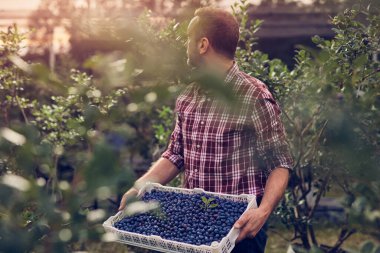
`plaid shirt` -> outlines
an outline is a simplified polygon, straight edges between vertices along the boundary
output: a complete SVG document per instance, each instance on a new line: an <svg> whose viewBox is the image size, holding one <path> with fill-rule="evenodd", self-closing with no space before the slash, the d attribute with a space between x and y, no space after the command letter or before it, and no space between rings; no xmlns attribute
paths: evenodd
<svg viewBox="0 0 380 253"><path fill-rule="evenodd" d="M240 71L236 62L228 72L223 85L231 85L231 90L240 103L234 113L230 113L228 105L221 106L215 98L206 93L196 84L190 84L177 99L175 111L177 116L174 130L171 135L167 150L161 156L169 160L180 169L184 168L185 179L184 188L202 188L207 191L234 194L254 194L259 197L263 195L266 181L271 171L278 167L282 167L292 169L293 161L287 143L283 125L280 118L280 108L263 82Z"/></svg>

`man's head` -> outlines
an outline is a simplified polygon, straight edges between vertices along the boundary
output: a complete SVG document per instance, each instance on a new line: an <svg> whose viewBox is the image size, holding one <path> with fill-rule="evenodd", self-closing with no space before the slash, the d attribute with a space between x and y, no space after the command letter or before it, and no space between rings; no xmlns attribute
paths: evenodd
<svg viewBox="0 0 380 253"><path fill-rule="evenodd" d="M233 60L239 38L239 24L233 15L227 11L220 9L208 7L204 7L195 11L194 18L191 20L187 30L188 36L187 48L188 64L195 67L198 67L204 63L207 58L212 57L216 55L226 59Z"/></svg>

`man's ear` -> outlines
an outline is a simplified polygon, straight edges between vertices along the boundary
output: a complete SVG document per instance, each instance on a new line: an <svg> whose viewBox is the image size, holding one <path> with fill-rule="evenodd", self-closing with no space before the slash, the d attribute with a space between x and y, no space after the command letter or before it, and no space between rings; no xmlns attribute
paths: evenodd
<svg viewBox="0 0 380 253"><path fill-rule="evenodd" d="M198 45L199 54L201 55L206 54L209 49L210 45L209 41L206 37L202 37L199 42Z"/></svg>

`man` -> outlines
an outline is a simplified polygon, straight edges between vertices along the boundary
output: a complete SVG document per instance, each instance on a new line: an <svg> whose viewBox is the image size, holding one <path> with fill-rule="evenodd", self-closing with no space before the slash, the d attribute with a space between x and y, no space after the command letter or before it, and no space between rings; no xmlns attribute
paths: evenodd
<svg viewBox="0 0 380 253"><path fill-rule="evenodd" d="M229 88L236 99L238 106L221 106L221 102L196 83L189 85L177 99L176 106L177 119L170 143L167 149L149 171L136 182L155 181L164 185L169 182L184 168L185 188L199 187L209 191L234 194L255 194L258 200L259 208L250 210L237 221L234 226L241 229L233 252L264 252L267 236L262 228L283 195L288 182L289 172L293 163L285 137L284 129L280 117L280 109L263 82L240 71L234 60L234 56L239 38L239 25L233 15L224 10L207 7L197 10L188 27L187 55L189 64L199 71L223 78L223 82L219 84ZM131 188L123 197L119 209L123 209L129 197L136 194L137 189Z"/></svg>

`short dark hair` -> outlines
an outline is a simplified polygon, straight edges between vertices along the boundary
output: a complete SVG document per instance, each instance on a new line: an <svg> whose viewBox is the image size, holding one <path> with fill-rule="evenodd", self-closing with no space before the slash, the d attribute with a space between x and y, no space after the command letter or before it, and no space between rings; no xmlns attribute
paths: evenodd
<svg viewBox="0 0 380 253"><path fill-rule="evenodd" d="M195 27L195 34L199 40L202 37L207 37L209 41L212 46L218 53L222 54L231 59L234 59L235 54L237 46L239 39L239 24L234 16L229 12L225 10L217 8L208 7L204 7L196 10L194 16L199 16L199 21Z"/></svg>

